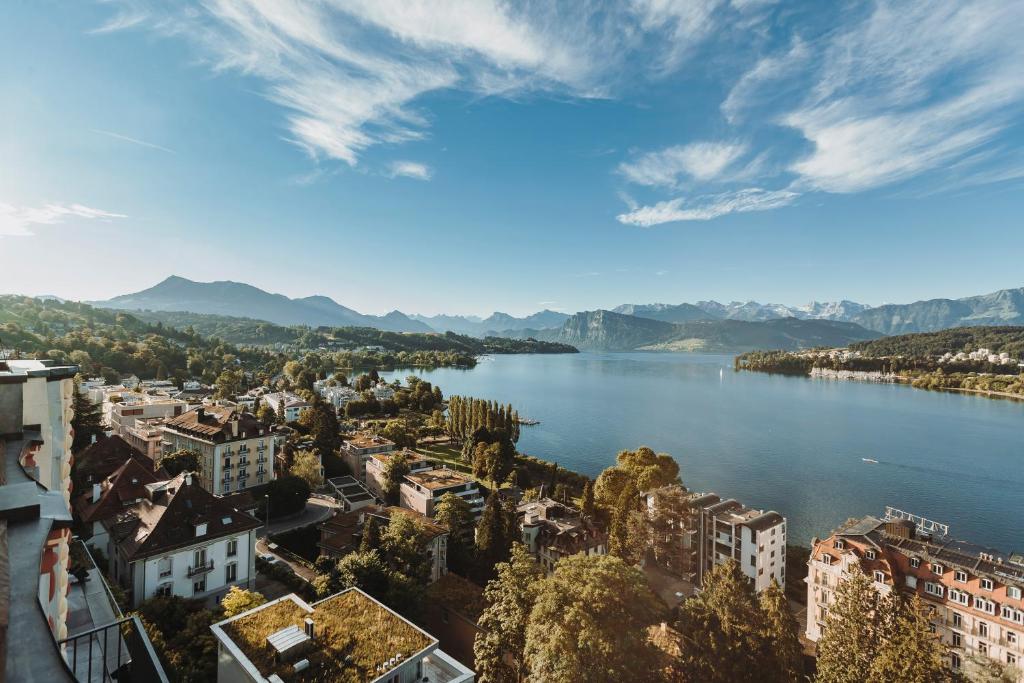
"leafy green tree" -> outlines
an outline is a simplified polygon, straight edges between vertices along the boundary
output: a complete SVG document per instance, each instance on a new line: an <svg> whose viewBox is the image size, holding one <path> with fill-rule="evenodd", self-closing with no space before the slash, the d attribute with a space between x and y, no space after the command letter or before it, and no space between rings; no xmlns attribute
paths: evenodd
<svg viewBox="0 0 1024 683"><path fill-rule="evenodd" d="M689 679L717 683L777 680L765 666L762 614L752 588L735 561L730 561L713 568L705 577L700 594L684 603L680 611L678 629L683 637L682 661Z"/></svg>
<svg viewBox="0 0 1024 683"><path fill-rule="evenodd" d="M313 406L307 410L315 411L312 422L313 448L325 462L340 448L342 441L337 417L333 408L321 400L316 400Z"/></svg>
<svg viewBox="0 0 1024 683"><path fill-rule="evenodd" d="M309 485L303 478L291 475L287 475L271 481L266 488L266 495L271 515L276 516L295 513L303 510L311 493Z"/></svg>
<svg viewBox="0 0 1024 683"><path fill-rule="evenodd" d="M424 585L429 581L431 570L426 553L426 534L420 523L410 514L394 511L380 538L379 552L383 560L390 566L392 570Z"/></svg>
<svg viewBox="0 0 1024 683"><path fill-rule="evenodd" d="M767 588L759 594L759 605L761 613L761 627L762 651L765 662L762 670L765 683L793 683L800 680L803 674L803 663L802 650L797 633L800 627L789 606L784 592L777 582L773 579Z"/></svg>
<svg viewBox="0 0 1024 683"><path fill-rule="evenodd" d="M397 447L415 449L417 445L417 440L415 430L406 420L389 420L380 433L381 436L394 442Z"/></svg>
<svg viewBox="0 0 1024 683"><path fill-rule="evenodd" d="M378 523L373 516L367 515L365 518L360 545L360 552L365 553L379 548L380 544L380 532Z"/></svg>
<svg viewBox="0 0 1024 683"><path fill-rule="evenodd" d="M464 499L448 491L439 499L434 508L434 521L450 529L447 550L447 562L450 570L463 575L469 572L472 566L473 554L474 517L469 503Z"/></svg>
<svg viewBox="0 0 1024 683"><path fill-rule="evenodd" d="M657 454L650 448L643 446L634 451L623 450L617 456L615 466L606 469L599 476L595 485L595 492L598 504L607 509L611 509L615 504L627 479L632 481L638 491L645 492L672 484L680 484L679 465L670 454Z"/></svg>
<svg viewBox="0 0 1024 683"><path fill-rule="evenodd" d="M537 584L543 577L543 572L523 545L517 543L512 546L509 561L500 563L496 566L496 578L487 583L484 593L486 606L479 620L481 630L477 633L474 645L475 662L479 682L484 683L517 683L525 678L525 659L526 631L530 614L533 608Z"/></svg>
<svg viewBox="0 0 1024 683"><path fill-rule="evenodd" d="M221 600L221 606L223 609L225 618L232 617L264 604L267 599L260 593L243 589L237 586L232 586Z"/></svg>
<svg viewBox="0 0 1024 683"><path fill-rule="evenodd" d="M409 474L411 470L408 457L405 452L393 453L388 457L382 472L383 478L382 488L386 500L389 505L398 505L400 497L400 488L405 476Z"/></svg>
<svg viewBox="0 0 1024 683"><path fill-rule="evenodd" d="M315 453L305 450L300 450L295 453L291 467L289 469L289 474L302 478L308 485L312 491L323 485L323 477L320 462Z"/></svg>
<svg viewBox="0 0 1024 683"><path fill-rule="evenodd" d="M388 588L390 571L376 551L349 553L339 561L337 566L340 584L342 588L357 587L380 600L384 600Z"/></svg>
<svg viewBox="0 0 1024 683"><path fill-rule="evenodd" d="M590 556L579 554L561 559L553 573L537 584L536 599L526 629L525 658L532 679L553 683L574 682L582 680L600 682L645 682L660 660L660 654L648 639L648 627L657 621L660 612L658 600L649 589L642 572L611 556Z"/></svg>
<svg viewBox="0 0 1024 683"><path fill-rule="evenodd" d="M71 424L74 434L72 445L72 452L77 453L93 442L94 439L102 438L104 434L102 411L99 406L90 401L88 397L80 391L80 385L78 375L74 381L74 388L72 400L72 406L74 413Z"/></svg>
<svg viewBox="0 0 1024 683"><path fill-rule="evenodd" d="M609 533L609 553L625 561L630 564L634 564L639 561L639 553L642 546L641 539L635 537L631 519L636 513L637 501L639 494L632 481L628 481L621 492L613 515Z"/></svg>
<svg viewBox="0 0 1024 683"><path fill-rule="evenodd" d="M277 421L277 415L273 409L267 404L263 404L258 411L258 418L265 426L269 426L273 424Z"/></svg>
<svg viewBox="0 0 1024 683"><path fill-rule="evenodd" d="M884 638L880 641L877 655L873 661L869 675L869 681L899 681L907 683L929 683L946 679L947 669L944 659L944 650L938 637L932 632L920 598L915 595L909 600L893 590L889 595L892 599L883 601L882 615L891 625Z"/></svg>
<svg viewBox="0 0 1024 683"><path fill-rule="evenodd" d="M160 460L159 464L172 476L176 476L182 472L186 471L193 472L199 472L202 468L203 457L198 451L190 449L181 449L165 456Z"/></svg>
<svg viewBox="0 0 1024 683"><path fill-rule="evenodd" d="M238 369L226 369L219 374L215 382L215 389L214 398L219 399L232 399L242 392L244 377L242 370Z"/></svg>
<svg viewBox="0 0 1024 683"><path fill-rule="evenodd" d="M817 683L868 683L869 677L873 661L877 655L879 647L875 618L879 605L879 596L871 580L856 565L849 571L849 577L837 587L835 601L829 609L822 635L818 642Z"/></svg>

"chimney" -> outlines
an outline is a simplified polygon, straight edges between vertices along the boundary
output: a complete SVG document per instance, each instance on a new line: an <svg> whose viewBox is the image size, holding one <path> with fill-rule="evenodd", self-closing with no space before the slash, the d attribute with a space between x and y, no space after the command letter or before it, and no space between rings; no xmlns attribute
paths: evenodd
<svg viewBox="0 0 1024 683"><path fill-rule="evenodd" d="M184 481L186 486L191 486L192 484L192 474L193 473L189 472L185 475Z"/></svg>
<svg viewBox="0 0 1024 683"><path fill-rule="evenodd" d="M306 618L304 621L304 629L305 633L310 639L314 639L315 635L315 630L314 621L310 618Z"/></svg>
<svg viewBox="0 0 1024 683"><path fill-rule="evenodd" d="M231 426L232 436L236 438L238 437L239 425L239 421L236 415L230 422Z"/></svg>
<svg viewBox="0 0 1024 683"><path fill-rule="evenodd" d="M198 421L202 421L204 419L205 415L205 410L203 407L199 407L196 411L197 415L197 419Z"/></svg>
<svg viewBox="0 0 1024 683"><path fill-rule="evenodd" d="M92 490L92 502L97 502L101 495L101 485L98 483L94 483Z"/></svg>
<svg viewBox="0 0 1024 683"><path fill-rule="evenodd" d="M97 440L97 436L94 432L91 436L91 444L95 444Z"/></svg>

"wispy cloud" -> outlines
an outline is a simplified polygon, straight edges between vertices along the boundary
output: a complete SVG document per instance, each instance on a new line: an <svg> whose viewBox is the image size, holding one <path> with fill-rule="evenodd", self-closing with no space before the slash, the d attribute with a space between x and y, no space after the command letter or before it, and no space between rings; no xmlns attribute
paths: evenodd
<svg viewBox="0 0 1024 683"><path fill-rule="evenodd" d="M38 225L53 225L76 219L95 220L106 220L128 218L123 214L115 213L78 204L49 204L39 207L16 206L0 202L0 237L9 236L29 236L34 234L32 227Z"/></svg>
<svg viewBox="0 0 1024 683"><path fill-rule="evenodd" d="M746 146L740 143L698 142L686 145L676 146L645 154L633 162L620 164L619 170L629 181L640 185L674 187L684 175L699 181L707 181L720 177L727 168L745 152Z"/></svg>
<svg viewBox="0 0 1024 683"><path fill-rule="evenodd" d="M393 178L398 177L403 177L426 181L431 179L433 172L431 168L422 162L407 161L395 161L389 165L388 175Z"/></svg>
<svg viewBox="0 0 1024 683"><path fill-rule="evenodd" d="M811 50L801 37L796 37L788 51L778 55L769 55L762 58L735 83L720 108L723 114L730 123L738 123L743 113L756 106L763 106L766 99L792 96L793 86L780 88L780 81L785 82L795 71L799 71L811 54Z"/></svg>
<svg viewBox="0 0 1024 683"><path fill-rule="evenodd" d="M703 221L729 214L773 209L792 203L800 194L789 190L770 191L757 188L748 188L741 190L700 198L690 201L679 198L659 202L650 206L642 206L617 216L620 223L642 227L649 227L665 223L687 221Z"/></svg>
<svg viewBox="0 0 1024 683"><path fill-rule="evenodd" d="M161 151L172 154L177 154L174 150L168 148L157 144L148 142L110 131L99 129L90 129L92 132L125 142L144 147Z"/></svg>

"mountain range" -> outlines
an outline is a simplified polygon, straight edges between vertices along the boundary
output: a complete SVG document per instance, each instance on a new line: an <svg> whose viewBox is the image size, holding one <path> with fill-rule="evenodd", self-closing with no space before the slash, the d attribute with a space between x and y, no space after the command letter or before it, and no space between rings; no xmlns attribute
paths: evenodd
<svg viewBox="0 0 1024 683"><path fill-rule="evenodd" d="M847 300L792 306L751 301L724 304L714 301L671 304L624 304L612 309L569 314L548 309L521 318L497 311L487 317L448 315L408 315L397 310L382 316L362 314L325 296L293 298L267 292L249 284L226 281L203 283L173 275L146 290L92 303L99 307L128 310L175 311L253 318L278 324L339 327L360 326L398 332L452 332L475 336L529 336L572 343L575 338L586 348L637 348L654 344L680 345L680 333L702 334L718 343L757 338L743 326L702 325L656 332L650 322L674 325L715 322L763 323L786 320L852 323L870 331L886 335L933 331L955 327L985 325L1024 325L1024 288L999 290L990 294L954 299L938 299L874 307ZM837 345L845 333L851 341L864 338L851 328L774 323L764 327L765 334L795 334L797 339L835 336Z"/></svg>

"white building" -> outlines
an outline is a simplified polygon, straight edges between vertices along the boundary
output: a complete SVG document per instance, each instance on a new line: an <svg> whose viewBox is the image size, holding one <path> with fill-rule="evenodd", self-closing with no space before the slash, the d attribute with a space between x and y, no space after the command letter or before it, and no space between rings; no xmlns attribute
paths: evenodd
<svg viewBox="0 0 1024 683"><path fill-rule="evenodd" d="M319 380L314 383L314 389L325 401L331 405L338 411L343 410L346 405L352 401L360 398L360 394L352 388L348 386L334 385L329 384L330 380Z"/></svg>
<svg viewBox="0 0 1024 683"><path fill-rule="evenodd" d="M400 454L404 455L411 474L435 469L435 463L429 460L422 455L408 449L403 450L371 454L365 463L365 479L366 487L377 497L383 500L387 497L384 492L385 480L385 470L390 459Z"/></svg>
<svg viewBox="0 0 1024 683"><path fill-rule="evenodd" d="M450 469L444 468L407 474L400 488L400 506L415 511L428 517L433 517L437 501L447 493L452 493L464 499L469 505L476 519L481 515L485 502L477 483L472 477Z"/></svg>
<svg viewBox="0 0 1024 683"><path fill-rule="evenodd" d="M261 399L277 414L281 414L279 413L282 403L284 411L285 421L290 422L297 420L303 411L311 407L311 404L295 394L290 392L283 391L265 394Z"/></svg>
<svg viewBox="0 0 1024 683"><path fill-rule="evenodd" d="M255 552L256 530L261 523L253 517L235 510L225 501L205 490L191 473L183 473L170 480L151 483L143 487L143 498L125 508L116 516L103 521L108 535L109 577L130 592L132 606L138 606L143 600L160 595L174 595L189 598L219 600L231 586L253 587L255 579Z"/></svg>
<svg viewBox="0 0 1024 683"><path fill-rule="evenodd" d="M333 681L364 681L376 683L412 683L426 680L432 683L470 683L476 678L473 672L439 649L437 639L357 588L352 588L310 605L293 593L213 625L211 629L218 641L217 683L279 683L302 676L304 680Z"/></svg>
<svg viewBox="0 0 1024 683"><path fill-rule="evenodd" d="M202 486L216 495L231 493L268 483L274 479L274 460L275 444L272 431L250 414L229 407L206 407L195 409L166 422L163 427L163 456L182 449L196 450L204 457L199 476Z"/></svg>
<svg viewBox="0 0 1024 683"><path fill-rule="evenodd" d="M395 392L394 388L382 382L374 386L371 390L375 399L378 401L390 400L394 398Z"/></svg>
<svg viewBox="0 0 1024 683"><path fill-rule="evenodd" d="M347 437L342 444L340 453L343 460L355 477L361 481L366 482L367 461L373 454L390 452L395 450L396 446L393 442L383 437L367 432L357 432Z"/></svg>
<svg viewBox="0 0 1024 683"><path fill-rule="evenodd" d="M160 395L152 395L130 391L108 393L103 404L103 410L106 421L114 433L124 436L138 419L164 419L179 416L188 410L187 402Z"/></svg>

